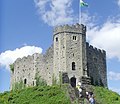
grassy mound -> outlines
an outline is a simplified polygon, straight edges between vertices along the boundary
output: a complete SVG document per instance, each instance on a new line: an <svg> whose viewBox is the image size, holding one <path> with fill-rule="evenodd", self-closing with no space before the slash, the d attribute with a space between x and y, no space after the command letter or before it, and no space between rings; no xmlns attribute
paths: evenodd
<svg viewBox="0 0 120 104"><path fill-rule="evenodd" d="M28 88L18 91L4 92L6 93L0 94L0 104L70 104L70 100L69 99L66 95L66 92L58 86L42 86L40 87L36 87Z"/></svg>
<svg viewBox="0 0 120 104"><path fill-rule="evenodd" d="M70 101L69 94L68 96L68 91L66 86L62 86L62 87L55 85L57 86L49 86L33 87L27 88L20 90L13 91L1 93L0 96L0 104L71 104ZM96 102L98 102L95 104L120 104L120 95L119 95L116 93L102 87L93 87L95 86L92 87L94 92ZM78 100L77 102L74 104L77 104Z"/></svg>
<svg viewBox="0 0 120 104"><path fill-rule="evenodd" d="M94 92L95 96L95 100L100 104L120 104L120 95L114 92L102 87L93 87Z"/></svg>

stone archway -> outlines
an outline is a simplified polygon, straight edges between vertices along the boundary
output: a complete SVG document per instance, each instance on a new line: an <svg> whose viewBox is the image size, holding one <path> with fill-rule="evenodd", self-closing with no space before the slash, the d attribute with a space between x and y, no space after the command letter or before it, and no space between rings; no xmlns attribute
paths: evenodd
<svg viewBox="0 0 120 104"><path fill-rule="evenodd" d="M72 87L76 87L76 79L77 78L73 77L70 79L70 83Z"/></svg>

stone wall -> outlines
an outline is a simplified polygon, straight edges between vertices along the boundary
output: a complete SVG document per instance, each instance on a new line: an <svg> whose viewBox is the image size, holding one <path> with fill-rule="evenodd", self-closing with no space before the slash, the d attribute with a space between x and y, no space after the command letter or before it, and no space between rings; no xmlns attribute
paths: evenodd
<svg viewBox="0 0 120 104"><path fill-rule="evenodd" d="M35 72L36 72L34 66L34 56L29 56L27 57L23 57L21 60L20 58L15 61L14 64L14 83L17 82L23 81L24 84L25 82L26 86L34 86L34 82Z"/></svg>
<svg viewBox="0 0 120 104"><path fill-rule="evenodd" d="M103 50L102 50L95 48L87 43L86 42L87 61L88 75L89 76L91 77L91 83L95 85L100 85L106 87L107 87L107 77L106 62L106 52Z"/></svg>
<svg viewBox="0 0 120 104"><path fill-rule="evenodd" d="M53 40L54 38L54 61L53 59L54 66L53 70L56 78L59 79L58 76L59 76L59 72L67 72L70 79L73 77L75 77L78 83L80 77L84 74L84 70L86 67L86 27L83 25L75 24L77 25L71 25L58 26L58 27L54 29ZM75 68L75 70L72 69L72 63L74 64Z"/></svg>
<svg viewBox="0 0 120 104"><path fill-rule="evenodd" d="M46 77L46 72L43 70L45 66L44 58L42 54L35 53L35 55L34 53L31 57L30 55L26 57L20 58L17 59L14 63L14 72L12 74L12 78L11 76L12 82L11 82L12 84L11 85L15 84L17 82L23 81L23 83L27 86L35 86L36 84L36 79L35 81L36 73L38 73L43 79L45 75Z"/></svg>
<svg viewBox="0 0 120 104"><path fill-rule="evenodd" d="M46 76L44 76L46 80L48 85L52 85L53 69L53 54L54 56L53 50L53 46L52 44L50 48L49 46L49 48L46 52L44 56L45 64L44 72L45 70L46 72Z"/></svg>
<svg viewBox="0 0 120 104"><path fill-rule="evenodd" d="M36 53L31 56L30 55L26 57L20 58L17 59L14 63L14 71L15 72L11 73L11 84L10 89L12 89L12 86L17 82L23 81L23 83L27 86L35 86L36 84L36 74L46 81L48 85L52 85L52 81L53 69L53 46L51 46L46 52L43 56L43 54Z"/></svg>
<svg viewBox="0 0 120 104"><path fill-rule="evenodd" d="M47 74L46 69L46 65L45 61L44 56L43 54L35 53L34 55L33 53L34 59L34 68L36 72L35 74L38 74L41 78L42 79L46 80L46 77L45 77Z"/></svg>
<svg viewBox="0 0 120 104"><path fill-rule="evenodd" d="M95 85L101 85L107 87L107 82L106 59L106 55L105 51L95 48L87 43L86 42L86 27L83 25L75 24L77 25L70 25L72 26L67 25L61 26L56 27L53 32L53 44L49 47L44 55L42 54L36 53L31 56L24 57L22 58L18 58L14 63L14 71L11 75L11 88L12 90L12 85L16 82L18 82L23 81L26 85L27 86L34 86L36 85L36 81L35 76L36 78L36 73L43 79L47 82L48 85L52 85L52 83L53 77L59 81L59 76L61 72L63 75L64 83L69 82L72 80L74 80L76 84L81 79L79 78L87 76L87 75L91 77L91 83Z"/></svg>

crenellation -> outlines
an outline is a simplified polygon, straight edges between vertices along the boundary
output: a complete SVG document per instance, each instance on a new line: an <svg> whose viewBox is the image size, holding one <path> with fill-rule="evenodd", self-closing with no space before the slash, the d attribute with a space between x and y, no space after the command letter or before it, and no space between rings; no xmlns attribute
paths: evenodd
<svg viewBox="0 0 120 104"><path fill-rule="evenodd" d="M66 25L55 27L55 28L53 32L54 35L61 33L72 33L78 34L82 33L80 34L85 34L86 30L86 26L85 26L81 24L82 25L77 24L75 25L69 26L71 25Z"/></svg>
<svg viewBox="0 0 120 104"><path fill-rule="evenodd" d="M14 63L17 63L21 61L21 58L17 58Z"/></svg>
<svg viewBox="0 0 120 104"><path fill-rule="evenodd" d="M46 50L45 54L34 53L33 55L28 55L27 57L19 58L13 63L14 67L14 71L11 75L11 88L12 90L12 85L17 82L23 81L23 83L27 86L35 86L36 84L36 74L37 74L43 79L47 82L48 86L53 84L53 77L57 82L55 83L60 83L60 73L62 73L61 77L62 77L63 82L69 83L72 85L71 86L75 87L78 81L79 82L82 78L82 81L87 81L83 83L85 83L90 82L95 85L101 85L105 87L107 87L107 83L106 58L106 53L104 50L98 49L94 47L87 42L86 41L86 28L87 27L82 24L67 25L59 26L55 27L53 33L53 44Z"/></svg>

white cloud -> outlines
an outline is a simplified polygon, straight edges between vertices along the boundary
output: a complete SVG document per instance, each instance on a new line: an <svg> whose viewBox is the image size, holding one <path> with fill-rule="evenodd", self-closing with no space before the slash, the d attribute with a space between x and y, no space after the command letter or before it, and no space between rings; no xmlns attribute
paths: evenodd
<svg viewBox="0 0 120 104"><path fill-rule="evenodd" d="M97 22L97 16L91 16L88 12L84 12L83 14L82 12L82 19L81 17L82 24L86 25L89 29L91 27L95 27L95 26Z"/></svg>
<svg viewBox="0 0 120 104"><path fill-rule="evenodd" d="M91 18L86 14L85 16L87 17L84 17L88 19L85 20L84 18L84 23L87 24L88 29L87 30L87 41L89 41L89 43L98 48L106 50L107 54L107 57L110 58L118 58L120 61L120 47L119 49L120 41L120 19L119 19L116 17L115 17L111 19L108 19L101 27L100 25L96 26L97 25L94 20L95 20L95 17L91 17Z"/></svg>
<svg viewBox="0 0 120 104"><path fill-rule="evenodd" d="M111 71L109 72L108 73L108 79L111 80L120 80L120 73L116 73L116 72Z"/></svg>
<svg viewBox="0 0 120 104"><path fill-rule="evenodd" d="M120 61L120 48L118 48L120 44L120 19L117 18L120 18L116 16L113 18L112 19L110 18L102 25L98 25L97 22L98 22L97 20L98 16L91 16L85 13L83 13L82 16L82 23L87 25L88 29L87 30L87 41L89 41L89 43L98 48L100 48L106 50L108 59L109 58L118 58ZM71 5L73 0L34 0L35 3L41 16L45 23L46 23L52 26L69 23L71 22L75 23L72 21L75 20L75 17L73 17L73 10ZM120 0L118 0L118 4L120 5Z"/></svg>
<svg viewBox="0 0 120 104"><path fill-rule="evenodd" d="M71 7L72 1L73 0L34 0L35 3L37 8L38 8L38 11L45 23L46 23L51 26L59 25L61 24L72 23L74 20L75 18L71 15L73 15L73 11Z"/></svg>
<svg viewBox="0 0 120 104"><path fill-rule="evenodd" d="M17 58L21 58L25 56L31 55L35 53L42 53L42 49L40 47L30 46L25 46L21 48L16 48L16 49L12 51L13 50L8 50L0 54L0 66L5 66L7 70L8 68L9 70L9 64L13 63Z"/></svg>

